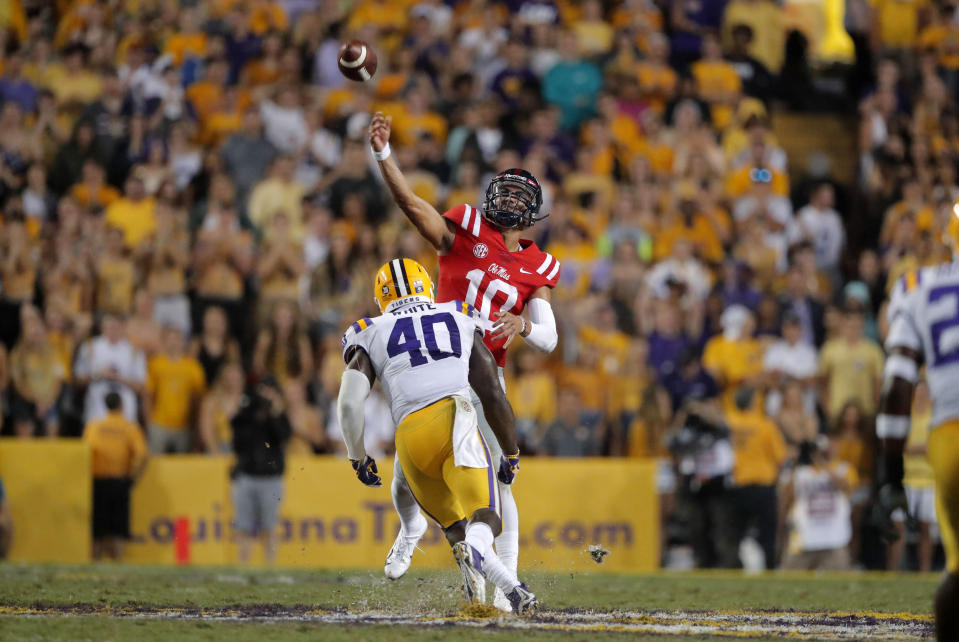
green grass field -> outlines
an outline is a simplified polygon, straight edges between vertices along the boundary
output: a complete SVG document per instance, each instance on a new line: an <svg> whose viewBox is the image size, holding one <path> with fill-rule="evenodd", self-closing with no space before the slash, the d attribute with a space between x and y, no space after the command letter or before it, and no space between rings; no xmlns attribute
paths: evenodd
<svg viewBox="0 0 959 642"><path fill-rule="evenodd" d="M730 572L638 575L568 574L532 574L524 578L540 599L543 609L535 617L475 619L461 616L456 572L413 572L398 582L389 582L378 572L193 567L181 568L114 565L69 566L8 564L0 567L0 640L231 640L359 640L592 639L602 636L688 640L712 636L772 639L783 636L802 639L916 639L930 635L931 600L937 578L931 575L847 574L824 575L772 573L754 577Z"/></svg>

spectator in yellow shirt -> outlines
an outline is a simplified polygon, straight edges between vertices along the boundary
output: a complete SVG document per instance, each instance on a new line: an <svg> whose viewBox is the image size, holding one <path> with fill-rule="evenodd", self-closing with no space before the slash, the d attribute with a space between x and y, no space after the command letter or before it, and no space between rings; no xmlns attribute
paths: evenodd
<svg viewBox="0 0 959 642"><path fill-rule="evenodd" d="M200 363L193 357L185 353L185 339L179 328L167 327L162 330L162 343L160 352L148 361L145 406L148 422L148 439L151 452L157 454L190 452L193 444L193 426L199 404L206 391L205 377Z"/></svg>
<svg viewBox="0 0 959 642"><path fill-rule="evenodd" d="M676 94L678 76L669 63L669 41L662 33L655 33L649 36L649 50L647 59L639 64L636 71L642 95L656 113L661 114L665 111L665 106Z"/></svg>
<svg viewBox="0 0 959 642"><path fill-rule="evenodd" d="M14 396L13 411L15 433L20 436L34 436L38 428L47 436L57 436L59 432L59 410L57 405L67 374L59 357L49 339L45 326L38 310L31 305L25 305L21 311L21 338L9 355L9 368Z"/></svg>
<svg viewBox="0 0 959 642"><path fill-rule="evenodd" d="M194 252L193 271L198 299L197 304L192 308L195 316L193 327L199 329L206 307L215 306L222 308L227 317L231 335L242 342L246 337L247 322L246 309L243 299L245 278L250 274L253 262L252 256L253 246L250 234L240 227L235 206L231 203L226 203L213 215L208 214L203 227L198 234Z"/></svg>
<svg viewBox="0 0 959 642"><path fill-rule="evenodd" d="M690 242L695 249L696 256L703 261L715 264L722 262L724 254L717 217L699 210L695 194L683 193L678 200L676 211L671 211L666 214L663 227L655 236L654 255L658 261L668 258L676 241L682 239Z"/></svg>
<svg viewBox="0 0 959 642"><path fill-rule="evenodd" d="M401 32L405 29L408 19L408 10L413 3L406 0L362 0L355 4L349 16L346 28L353 30L363 27L373 27L382 33L387 34L397 31ZM491 13L494 10L486 8Z"/></svg>
<svg viewBox="0 0 959 642"><path fill-rule="evenodd" d="M279 212L285 213L289 219L292 239L299 241L303 236L302 205L303 191L294 176L296 165L293 158L286 156L276 158L271 168L269 176L256 185L250 196L248 210L249 218L265 236L269 236L271 219Z"/></svg>
<svg viewBox="0 0 959 642"><path fill-rule="evenodd" d="M96 288L96 308L99 313L110 313L124 317L130 313L133 301L133 293L136 276L136 267L124 244L124 235L121 229L111 226L106 233L106 244L96 262L97 283Z"/></svg>
<svg viewBox="0 0 959 642"><path fill-rule="evenodd" d="M600 368L604 375L613 376L620 372L626 360L630 344L629 337L618 328L615 310L609 303L602 302L586 322L580 327L579 340L581 345L589 344L595 348L598 355Z"/></svg>
<svg viewBox="0 0 959 642"><path fill-rule="evenodd" d="M430 109L428 98L422 89L414 88L407 92L404 103L404 107L395 114L393 124L394 135L399 143L406 145L414 145L419 138L420 134L425 132L431 134L441 145L445 145L447 136L447 127L446 120L439 114Z"/></svg>
<svg viewBox="0 0 959 642"><path fill-rule="evenodd" d="M146 442L139 426L124 417L120 395L115 392L108 392L105 397L107 415L86 425L83 432L83 441L89 444L92 457L93 493L93 558L99 561L105 554L114 560L121 560L123 553L123 541L130 538L130 498L131 486L143 471L147 458Z"/></svg>
<svg viewBox="0 0 959 642"><path fill-rule="evenodd" d="M839 337L826 341L822 348L820 360L820 373L824 380L827 415L834 420L848 401L858 402L866 416L872 416L876 411L883 371L884 357L880 346L864 335L865 317L860 303L851 300L847 304L841 324Z"/></svg>
<svg viewBox="0 0 959 642"><path fill-rule="evenodd" d="M303 244L293 238L289 217L282 211L278 211L272 218L267 235L267 239L261 244L257 260L256 271L260 284L260 313L257 317L262 317L262 312L271 310L279 302L296 302L299 294L300 279L305 272L306 266L303 254Z"/></svg>
<svg viewBox="0 0 959 642"><path fill-rule="evenodd" d="M572 32L576 35L580 53L587 57L599 56L608 53L612 47L615 32L610 24L604 19L602 3L598 0L586 0L582 5L582 14L570 24Z"/></svg>
<svg viewBox="0 0 959 642"><path fill-rule="evenodd" d="M125 242L128 248L134 248L144 239L155 231L155 201L147 195L145 187L141 178L134 174L127 178L124 188L124 196L111 204L106 211L106 223L123 231Z"/></svg>
<svg viewBox="0 0 959 642"><path fill-rule="evenodd" d="M83 105L96 99L101 94L101 78L86 65L86 59L89 49L83 44L76 43L67 46L63 53L63 65L57 64L49 66L46 75L46 85L55 95L58 107L62 110L80 109Z"/></svg>
<svg viewBox="0 0 959 642"><path fill-rule="evenodd" d="M120 193L114 188L106 183L106 171L95 159L89 158L83 162L81 182L74 185L70 188L70 194L83 208L106 208L120 198Z"/></svg>
<svg viewBox="0 0 959 642"><path fill-rule="evenodd" d="M776 487L782 465L786 459L786 445L776 424L764 414L759 403L754 402L755 391L748 387L741 387L736 394L735 408L726 413L735 457L733 476L734 488L732 492L733 520L738 530L737 542L745 535L747 529L754 526L757 532L757 539L764 553L766 569L776 566L777 502Z"/></svg>
<svg viewBox="0 0 959 642"><path fill-rule="evenodd" d="M721 46L718 35L714 33L707 33L702 40L702 58L691 65L691 73L697 82L700 97L709 103L713 126L720 131L726 128L732 121L733 109L737 103L742 91L742 83L734 67L723 59Z"/></svg>
<svg viewBox="0 0 959 642"><path fill-rule="evenodd" d="M920 15L930 4L928 0L871 0L878 21L880 42L883 48L895 50L913 49L917 43L920 21Z"/></svg>
<svg viewBox="0 0 959 642"><path fill-rule="evenodd" d="M201 58L205 55L207 48L207 38L205 33L201 30L199 16L196 9L187 7L182 7L179 12L178 29L167 40L163 51L172 57L174 66L179 67L188 57Z"/></svg>
<svg viewBox="0 0 959 642"><path fill-rule="evenodd" d="M199 119L203 122L208 118L219 103L228 83L229 66L225 58L214 58L206 63L204 70L203 80L191 84L186 90L186 96L192 105Z"/></svg>
<svg viewBox="0 0 959 642"><path fill-rule="evenodd" d="M764 349L762 342L753 337L756 325L755 318L752 312L744 306L736 304L728 307L723 311L720 321L724 333L711 338L705 345L702 361L705 369L715 380L724 394L724 399L727 410L732 408L737 389L742 384L750 385L759 383L762 378Z"/></svg>
<svg viewBox="0 0 959 642"><path fill-rule="evenodd" d="M786 23L783 7L774 0L732 0L725 8L722 21L723 41L731 44L733 27L740 24L750 26L755 37L748 52L774 73L778 73L782 65L784 55L786 31Z"/></svg>

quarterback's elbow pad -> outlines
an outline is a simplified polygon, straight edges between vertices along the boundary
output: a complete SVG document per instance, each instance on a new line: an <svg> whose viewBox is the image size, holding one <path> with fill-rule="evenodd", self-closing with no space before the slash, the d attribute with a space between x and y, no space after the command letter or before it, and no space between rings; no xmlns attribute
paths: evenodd
<svg viewBox="0 0 959 642"><path fill-rule="evenodd" d="M552 352L558 344L558 335L554 315L550 303L542 298L532 298L528 304L530 323L529 333L524 339L528 344L544 352Z"/></svg>
<svg viewBox="0 0 959 642"><path fill-rule="evenodd" d="M348 456L352 460L363 460L366 455L364 444L364 413L365 401L370 391L370 381L366 375L356 369L347 369L342 375L340 388L337 400L337 417L342 433Z"/></svg>

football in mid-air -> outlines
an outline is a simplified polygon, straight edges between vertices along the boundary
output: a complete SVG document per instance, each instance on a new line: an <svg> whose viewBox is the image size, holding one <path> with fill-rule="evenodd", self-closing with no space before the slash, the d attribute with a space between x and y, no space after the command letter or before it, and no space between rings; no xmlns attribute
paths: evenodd
<svg viewBox="0 0 959 642"><path fill-rule="evenodd" d="M375 74L377 67L377 56L373 49L366 42L359 40L351 40L342 45L338 54L338 63L339 69L344 76L351 80L361 82L369 81Z"/></svg>

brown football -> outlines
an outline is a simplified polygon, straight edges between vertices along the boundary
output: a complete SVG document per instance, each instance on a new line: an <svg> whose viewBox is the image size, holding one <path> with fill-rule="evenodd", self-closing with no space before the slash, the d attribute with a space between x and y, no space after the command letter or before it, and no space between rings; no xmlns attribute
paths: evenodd
<svg viewBox="0 0 959 642"><path fill-rule="evenodd" d="M377 56L373 49L366 42L359 40L352 40L342 45L338 55L338 63L339 69L344 76L351 80L361 82L369 81L375 74L377 67Z"/></svg>

